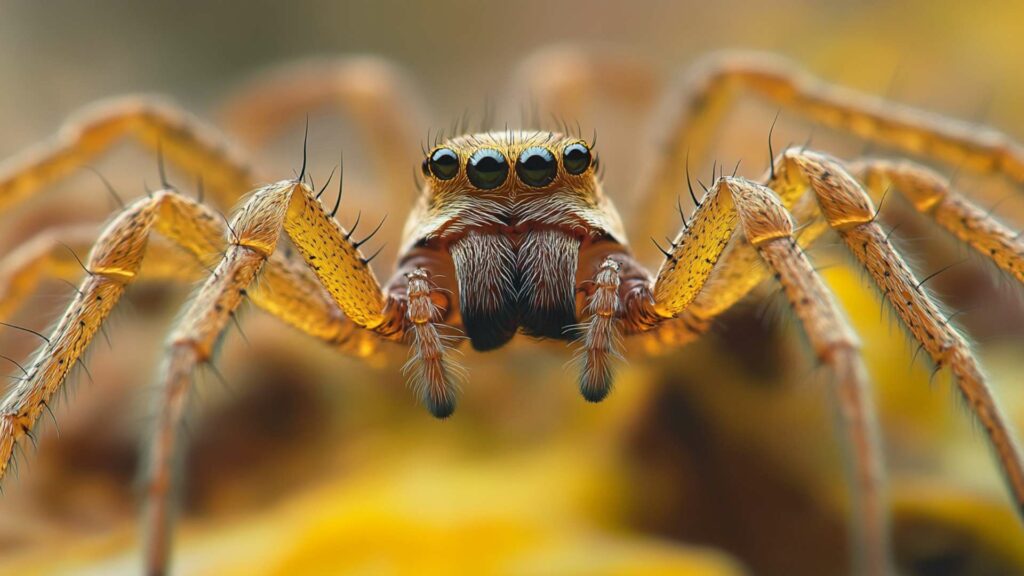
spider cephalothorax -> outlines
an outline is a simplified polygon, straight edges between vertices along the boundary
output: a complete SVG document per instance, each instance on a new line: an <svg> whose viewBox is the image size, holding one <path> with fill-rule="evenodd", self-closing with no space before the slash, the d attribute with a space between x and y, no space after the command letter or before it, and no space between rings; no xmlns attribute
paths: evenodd
<svg viewBox="0 0 1024 576"><path fill-rule="evenodd" d="M419 203L408 219L404 245L444 252L451 256L458 287L457 315L474 348L485 351L505 344L520 327L526 334L551 338L571 338L578 317L576 294L578 271L590 269L582 254L591 255L593 244L625 242L618 214L602 190L596 174L596 163L590 145L580 139L547 132L506 131L469 135L450 140L430 151L422 164L425 182Z"/></svg>
<svg viewBox="0 0 1024 576"><path fill-rule="evenodd" d="M758 181L720 175L699 197L690 186L691 213L677 204L681 221L656 274L649 274L630 251L619 216L597 179L593 144L564 133L510 130L458 136L424 151L421 189L405 227L396 272L381 287L361 248L380 228L360 239L336 221L337 203L328 211L303 176L258 187L252 172L212 129L167 104L131 99L99 106L70 124L54 142L0 168L0 207L19 201L102 152L123 134L132 134L183 168L203 175L216 204L227 209L251 190L229 224L212 208L168 187L127 204L100 233L58 230L56 242L34 242L4 261L0 281L0 315L9 314L60 245L92 248L76 297L0 407L0 476L124 292L147 261L157 263L149 272L167 278L206 278L170 338L162 401L149 472L147 562L151 574L165 571L169 550L169 496L175 441L196 367L212 358L216 343L243 299L344 352L365 357L383 340L404 342L411 351L405 370L424 403L436 417L448 417L455 408L455 382L463 373L448 357L459 328L479 351L499 347L519 332L538 337L577 340L580 391L591 402L607 396L622 336L644 334L659 346L682 345L703 334L713 320L766 280L777 279L818 360L834 372L838 420L851 457L851 482L860 509L853 528L857 565L867 574L889 572L889 542L880 448L857 338L802 249L831 229L863 267L922 350L938 367L946 367L990 441L1016 504L1024 508L1024 457L971 349L879 227L875 205L889 188L910 198L916 211L1024 283L1024 240L927 167L908 161L840 160L818 152L792 149L772 158L768 173ZM674 201L691 156L697 156L730 96L741 87L797 114L909 153L1024 182L1024 149L996 132L969 128L831 87L772 59L728 56L708 63L669 105L679 112L668 121L659 119L665 131L635 194L645 202L633 230L661 238L660 215ZM403 85L390 67L360 59L333 67L283 72L253 85L231 108L241 131L259 140L258 125L279 126L282 115L313 103L340 100L363 125L378 156L404 154L390 136L405 133ZM570 61L595 68L584 74L546 76L536 87L541 99L556 106L562 96L589 93L620 76L602 70L603 60L580 56ZM284 233L303 261L282 255L278 245Z"/></svg>

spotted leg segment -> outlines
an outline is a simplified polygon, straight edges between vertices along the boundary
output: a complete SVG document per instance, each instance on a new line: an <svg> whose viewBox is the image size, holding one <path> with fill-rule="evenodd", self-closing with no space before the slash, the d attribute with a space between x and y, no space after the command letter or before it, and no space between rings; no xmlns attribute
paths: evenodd
<svg viewBox="0 0 1024 576"><path fill-rule="evenodd" d="M195 256L192 266L179 270L179 276L184 278L222 252L226 227L218 214L174 192L162 191L132 203L107 226L97 239L85 265L87 271L73 301L50 334L47 343L39 350L26 375L0 403L0 479L7 470L16 445L28 435L72 367L80 361L81 355L122 294L126 285L138 278L147 250L147 242L152 231L160 233L166 241L156 244L158 256L173 242ZM238 297L248 296L261 308L281 318L288 323L345 351L360 355L367 354L373 350L372 334L356 330L354 323L344 317L331 298L302 263L291 263L279 258L272 258L264 268L260 283L251 290L242 289ZM17 266L4 267L16 277L7 286L19 286L17 292L46 272L33 265L39 261L29 258ZM57 252L50 240L43 239L35 253L44 261ZM64 239L82 239L80 230ZM3 301L6 309L18 299L13 298Z"/></svg>
<svg viewBox="0 0 1024 576"><path fill-rule="evenodd" d="M276 249L283 229L315 274L350 320L365 328L386 330L387 335L398 339L410 330L414 341L415 367L425 383L423 396L438 417L447 416L455 408L451 366L445 357L443 339L432 322L436 315L426 272L417 268L408 277L407 300L397 302L385 296L359 247L365 240L355 241L323 208L308 187L297 181L282 181L254 191L231 223L232 241L214 272L210 275L184 313L172 336L164 379L163 397L151 454L147 510L146 563L150 574L164 574L168 563L172 516L170 498L178 435L185 412L195 367L211 358L217 342L246 291ZM394 324L389 316L404 312L411 325L398 332L389 331Z"/></svg>

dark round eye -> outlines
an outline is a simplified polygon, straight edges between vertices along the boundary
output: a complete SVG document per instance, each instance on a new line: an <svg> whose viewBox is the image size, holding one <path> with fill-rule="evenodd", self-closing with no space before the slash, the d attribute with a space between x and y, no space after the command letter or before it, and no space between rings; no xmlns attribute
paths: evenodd
<svg viewBox="0 0 1024 576"><path fill-rule="evenodd" d="M429 166L430 173L440 180L449 180L453 178L457 175L459 167L459 162L457 154L453 150L446 148L440 148L433 152L424 166Z"/></svg>
<svg viewBox="0 0 1024 576"><path fill-rule="evenodd" d="M516 173L523 182L532 187L542 187L548 185L554 180L557 170L557 165L554 155L544 147L531 147L523 151L516 162Z"/></svg>
<svg viewBox="0 0 1024 576"><path fill-rule="evenodd" d="M581 174L587 170L591 163L591 152L583 143L575 143L566 146L563 152L563 161L566 171L573 175L577 175Z"/></svg>
<svg viewBox="0 0 1024 576"><path fill-rule="evenodd" d="M472 155L467 163L467 174L470 181L475 187L486 190L493 189L499 186L505 181L508 171L508 163L504 156L495 149L479 149Z"/></svg>

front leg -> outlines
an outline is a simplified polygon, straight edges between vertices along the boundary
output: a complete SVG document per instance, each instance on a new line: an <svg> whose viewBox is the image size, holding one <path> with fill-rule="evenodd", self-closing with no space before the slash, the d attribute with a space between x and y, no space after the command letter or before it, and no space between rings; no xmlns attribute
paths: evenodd
<svg viewBox="0 0 1024 576"><path fill-rule="evenodd" d="M593 245L581 255L581 262L601 264L582 266L578 274L578 292L585 300L581 316L587 318L576 327L581 344L576 356L580 366L579 388L581 393L588 402L598 402L604 399L612 389L615 363L622 359L622 336L647 331L663 320L654 313L650 274L634 257L627 248L616 243L601 243Z"/></svg>
<svg viewBox="0 0 1024 576"><path fill-rule="evenodd" d="M447 352L458 337L444 332L453 314L452 298L455 293L452 289L454 271L450 260L445 253L427 248L416 247L404 256L396 272L386 287L385 322L375 330L386 338L409 340L409 357L403 368L408 384L431 413L438 418L446 418L454 412L459 381L466 379L464 369L452 361Z"/></svg>
<svg viewBox="0 0 1024 576"><path fill-rule="evenodd" d="M403 368L410 385L430 412L439 419L445 419L453 413L456 405L457 379L464 374L461 367L454 363L446 354L453 337L441 334L439 327L444 310L432 297L438 289L425 268L418 268L404 275L407 281L405 299L407 327L406 332L411 340L410 355Z"/></svg>
<svg viewBox="0 0 1024 576"><path fill-rule="evenodd" d="M604 399L611 390L613 379L613 362L622 358L621 349L620 320L618 316L622 308L619 294L621 266L617 260L609 256L604 259L593 281L594 289L588 300L586 311L591 316L582 326L582 345L577 354L582 363L579 381L580 392L588 402L598 402Z"/></svg>
<svg viewBox="0 0 1024 576"><path fill-rule="evenodd" d="M393 282L387 293L381 289L360 248L374 233L357 241L324 210L309 187L299 181L283 181L255 190L229 225L231 240L222 258L185 309L170 341L148 471L146 525L146 566L148 574L165 574L169 560L172 513L170 498L179 433L191 392L193 370L212 359L218 341L250 287L265 273L265 264L275 253L283 229L311 269L316 278L352 322L385 338L398 339L408 332L414 334L417 357L429 384L423 396L434 415L445 417L454 410L453 366L444 360L444 339L431 321L448 308L446 299L433 300L434 289L425 270L417 263L430 261L407 257L404 263L414 267L404 279L405 283ZM124 269L124 265L103 267L107 274ZM133 212L121 217L133 224ZM141 240L137 240L135 251L141 252ZM119 283L112 290L124 291ZM400 285L404 293L395 294Z"/></svg>

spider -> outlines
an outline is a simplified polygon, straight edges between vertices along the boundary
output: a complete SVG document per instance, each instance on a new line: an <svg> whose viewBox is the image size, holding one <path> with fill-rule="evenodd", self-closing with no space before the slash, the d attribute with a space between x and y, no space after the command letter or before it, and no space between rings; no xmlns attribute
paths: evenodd
<svg viewBox="0 0 1024 576"><path fill-rule="evenodd" d="M889 533L879 435L857 338L803 250L831 228L861 265L937 369L947 368L993 448L1017 508L1024 507L1024 457L969 345L889 240L876 219L887 191L904 195L918 212L1018 280L1024 282L1024 241L930 168L911 160L841 159L804 148L772 152L769 132L769 170L757 181L721 174L695 191L689 175L689 154L705 145L728 103L744 91L821 124L918 156L1024 182L1024 149L1001 134L828 85L781 60L762 55L724 54L709 58L668 98L660 147L637 177L637 195L648 207L637 231L652 232L664 206L674 204L681 222L654 275L633 254L621 219L601 183L596 143L567 128L469 132L463 120L448 138L436 134L419 167L420 192L406 222L395 272L382 287L362 249L384 224L361 236L337 223L341 189L332 207L307 180L305 156L297 177L258 187L258 176L219 132L170 104L150 99L117 99L96 106L69 121L53 140L1 166L0 207L7 208L84 165L125 136L137 139L184 170L201 175L216 207L238 207L230 222L215 208L167 186L128 204L98 232L70 228L25 245L6 258L0 285L0 313L9 314L64 246L91 245L77 294L30 363L0 405L0 477L121 296L143 269L159 279L199 278L203 281L169 337L158 418L147 471L145 565L148 574L166 573L170 556L172 471L177 439L196 368L208 362L243 299L344 353L366 357L383 341L403 342L411 351L403 372L427 409L439 419L451 416L465 371L452 359L452 348L463 338L477 351L498 349L519 333L538 338L572 341L578 350L580 392L588 402L601 402L610 392L626 335L660 347L685 345L707 331L713 320L763 282L775 278L803 329L818 361L832 370L839 428L849 449L854 571L866 574L890 573ZM376 136L370 146L383 161L399 148L407 86L389 65L356 58L324 66L300 66L267 76L246 88L231 110L253 141L315 104L337 99ZM578 65L583 73L557 77L562 86L541 98L605 91L607 75L624 73L618 63L550 56L534 64L550 72ZM677 199L684 177L694 208L688 214ZM182 253L200 266L183 265Z"/></svg>

